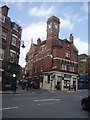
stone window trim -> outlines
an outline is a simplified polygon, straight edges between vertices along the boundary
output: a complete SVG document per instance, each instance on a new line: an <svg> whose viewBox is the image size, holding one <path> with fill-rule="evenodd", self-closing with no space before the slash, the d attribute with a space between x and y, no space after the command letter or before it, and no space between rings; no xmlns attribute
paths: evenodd
<svg viewBox="0 0 90 120"><path fill-rule="evenodd" d="M6 31L2 31L2 37L5 41L7 38L7 32Z"/></svg>
<svg viewBox="0 0 90 120"><path fill-rule="evenodd" d="M66 64L62 64L61 66L61 70L65 70L66 72L67 68L67 65Z"/></svg>
<svg viewBox="0 0 90 120"><path fill-rule="evenodd" d="M0 60L3 60L4 58L4 49L1 49L0 47Z"/></svg>
<svg viewBox="0 0 90 120"><path fill-rule="evenodd" d="M12 45L16 46L17 38L14 36L12 36Z"/></svg>

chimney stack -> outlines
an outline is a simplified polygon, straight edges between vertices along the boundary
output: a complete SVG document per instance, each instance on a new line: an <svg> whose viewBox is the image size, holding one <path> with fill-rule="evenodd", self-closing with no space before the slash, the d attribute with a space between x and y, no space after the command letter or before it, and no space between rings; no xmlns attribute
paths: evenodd
<svg viewBox="0 0 90 120"><path fill-rule="evenodd" d="M71 33L69 39L71 44L73 44L74 41L74 37Z"/></svg>
<svg viewBox="0 0 90 120"><path fill-rule="evenodd" d="M41 40L42 39L38 38L37 43L37 45L40 45L41 44Z"/></svg>
<svg viewBox="0 0 90 120"><path fill-rule="evenodd" d="M1 9L2 15L7 16L8 14L9 8L5 5L6 6L2 6Z"/></svg>

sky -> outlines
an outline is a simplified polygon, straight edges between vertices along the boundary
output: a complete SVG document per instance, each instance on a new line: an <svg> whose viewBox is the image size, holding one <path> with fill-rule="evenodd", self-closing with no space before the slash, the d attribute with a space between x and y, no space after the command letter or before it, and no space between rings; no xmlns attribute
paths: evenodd
<svg viewBox="0 0 90 120"><path fill-rule="evenodd" d="M10 8L9 11L8 15L11 19L11 21L17 22L22 28L22 36L21 38L24 42L26 47L23 49L24 48L20 48L20 57L19 64L23 67L24 67L26 63L25 60L26 53L29 51L31 43L32 38L33 39L33 43L37 43L37 39L40 38L41 38L42 42L44 40L46 40L47 29L46 24L47 26L47 19L52 16L57 16L60 20L60 27L59 38L62 39L67 38L69 41L69 35L72 33L74 37L74 44L77 48L79 52L79 54L83 54L84 53L88 54L88 3L87 1L81 2L49 2L28 2L24 2L24 0L20 0L20 2L9 2L4 0L4 2L0 3L0 6L5 5L6 5Z"/></svg>

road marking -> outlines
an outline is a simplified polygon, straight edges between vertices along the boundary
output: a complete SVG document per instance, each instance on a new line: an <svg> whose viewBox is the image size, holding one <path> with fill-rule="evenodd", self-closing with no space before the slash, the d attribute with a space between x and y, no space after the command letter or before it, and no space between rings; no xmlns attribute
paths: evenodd
<svg viewBox="0 0 90 120"><path fill-rule="evenodd" d="M0 108L0 110L4 110L15 109L19 107L8 107L6 108Z"/></svg>
<svg viewBox="0 0 90 120"><path fill-rule="evenodd" d="M34 102L43 101L59 101L61 99L44 99L40 100L33 100Z"/></svg>
<svg viewBox="0 0 90 120"><path fill-rule="evenodd" d="M62 103L60 102L49 102L51 103L46 103L36 104L39 106L49 104Z"/></svg>
<svg viewBox="0 0 90 120"><path fill-rule="evenodd" d="M31 98L12 98L12 100L25 100L32 99L30 100L34 99L38 99L38 97L33 97Z"/></svg>

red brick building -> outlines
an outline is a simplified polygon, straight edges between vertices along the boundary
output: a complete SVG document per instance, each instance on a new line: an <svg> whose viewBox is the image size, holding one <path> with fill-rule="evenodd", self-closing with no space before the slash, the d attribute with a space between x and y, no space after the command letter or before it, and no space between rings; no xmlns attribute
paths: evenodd
<svg viewBox="0 0 90 120"><path fill-rule="evenodd" d="M20 26L16 23L11 21L10 17L8 17L8 13L9 9L6 5L4 7L3 5L0 9L0 31L1 29L0 36L0 40L1 38L0 43L0 84L3 83L2 87L4 88L2 89L5 89L5 85L8 84L10 84L10 76L14 75L12 74L17 74L19 69L19 65L18 64L19 60L20 48L21 34L22 30ZM1 85L0 88L1 90Z"/></svg>
<svg viewBox="0 0 90 120"><path fill-rule="evenodd" d="M78 74L81 75L87 75L88 73L87 62L88 64L87 59L88 61L88 55L86 54L82 54L78 55Z"/></svg>
<svg viewBox="0 0 90 120"><path fill-rule="evenodd" d="M72 34L70 34L70 40L64 39L59 39L60 21L58 17L52 16L47 21L47 33L46 40L42 41L40 40L42 39L38 38L37 43L38 44L34 44L32 41L30 49L26 56L26 60L27 62L25 68L25 70L26 78L30 80L34 80L40 83L40 86L44 89L52 89L52 91L55 87L55 85L59 85L59 86L61 90L68 89L69 85L76 85L77 88L78 65L78 51L76 47L74 45L74 38Z"/></svg>

